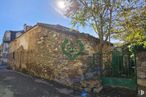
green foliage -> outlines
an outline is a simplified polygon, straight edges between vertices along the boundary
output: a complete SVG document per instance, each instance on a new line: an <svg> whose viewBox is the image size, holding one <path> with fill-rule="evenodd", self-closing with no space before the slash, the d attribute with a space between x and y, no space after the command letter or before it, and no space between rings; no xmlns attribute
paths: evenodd
<svg viewBox="0 0 146 97"><path fill-rule="evenodd" d="M70 17L72 20L72 25L75 26L81 26L85 27L86 26L90 26L98 35L100 40L102 41L106 40L105 41L109 38L110 34L109 30L111 25L110 22L111 24L111 18L112 20L110 13L112 13L112 11L111 10L114 5L113 1L112 0L106 1L108 0L66 0L69 1L71 4L68 9L66 13L66 16Z"/></svg>
<svg viewBox="0 0 146 97"><path fill-rule="evenodd" d="M81 26L86 27L84 26L89 26L97 33L99 38L103 45L105 42L102 41L106 41L109 39L110 42L110 38L112 35L115 39L116 38L126 41L130 41L141 40L145 38L143 34L144 28L146 29L146 27L139 27L140 25L146 26L145 23L146 22L145 17L145 9L144 9L141 11L138 9L139 3L145 3L145 1L144 0L138 1L140 0L67 0L69 3L69 5L66 11L66 16L68 16L72 21L72 25L75 26ZM139 10L134 10L137 9Z"/></svg>
<svg viewBox="0 0 146 97"><path fill-rule="evenodd" d="M119 13L117 17L119 18L119 22L116 23L116 26L118 27L114 28L113 27L113 32L115 32L114 38L120 39L125 42L128 43L133 43L142 41L146 39L146 13L145 9L146 11L146 6L142 6L141 8L131 9L124 10Z"/></svg>
<svg viewBox="0 0 146 97"><path fill-rule="evenodd" d="M110 38L114 35L116 34L118 39L123 39L131 41L131 40L135 38L132 37L136 37L135 40L140 39L138 38L142 35L141 32L142 32L140 28L138 27L132 26L136 23L130 22L131 21L132 21L129 17L131 13L131 10L136 9L138 5L139 0L65 0L69 2L69 5L67 9L66 10L66 16L70 18L71 18L73 26L88 26L92 28L97 34L99 38L100 42L99 47L99 51L102 54L103 54L103 48L104 44L108 41L110 42ZM133 31L133 28L139 28L135 31ZM133 20L138 18L134 16ZM103 58L102 58L101 59L101 64L102 66L102 62ZM136 34L132 32L137 32ZM128 36L130 34L133 36ZM140 0L143 1L145 0ZM142 39L144 38L143 36ZM128 21L129 19L130 21ZM126 26L126 30L125 28ZM102 56L101 54L101 58ZM125 22L122 22L123 21ZM122 34L123 33L125 34Z"/></svg>
<svg viewBox="0 0 146 97"><path fill-rule="evenodd" d="M134 43L129 46L129 50L132 52L145 51L146 51L146 41L142 41L144 42L140 42Z"/></svg>
<svg viewBox="0 0 146 97"><path fill-rule="evenodd" d="M144 42L144 48L146 48L146 42Z"/></svg>

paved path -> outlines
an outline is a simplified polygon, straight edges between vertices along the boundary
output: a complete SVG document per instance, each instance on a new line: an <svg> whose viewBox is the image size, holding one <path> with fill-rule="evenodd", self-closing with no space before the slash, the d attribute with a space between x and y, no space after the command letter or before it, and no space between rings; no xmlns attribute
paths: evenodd
<svg viewBox="0 0 146 97"><path fill-rule="evenodd" d="M5 69L5 66L0 65L0 97L80 97L81 93L77 91L73 91L72 89L65 87L62 85L52 82L48 82L41 79L36 78L22 73L10 70ZM105 88L97 95L98 94L94 95L93 94L87 97L135 97L134 93L129 91L128 90L116 88ZM146 97L146 96L142 95L144 96L138 96L141 97Z"/></svg>
<svg viewBox="0 0 146 97"><path fill-rule="evenodd" d="M9 70L2 70L4 69L0 70L0 97L81 97L79 96L73 96L73 90L59 87L53 86L54 85L47 82L30 76L17 72Z"/></svg>

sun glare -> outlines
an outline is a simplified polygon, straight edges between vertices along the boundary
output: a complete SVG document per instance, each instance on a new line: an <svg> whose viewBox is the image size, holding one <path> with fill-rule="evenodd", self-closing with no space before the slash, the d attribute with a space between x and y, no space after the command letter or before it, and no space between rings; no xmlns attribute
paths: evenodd
<svg viewBox="0 0 146 97"><path fill-rule="evenodd" d="M65 1L61 0L62 1L58 1L57 4L58 8L63 9L65 9L66 5L65 7Z"/></svg>

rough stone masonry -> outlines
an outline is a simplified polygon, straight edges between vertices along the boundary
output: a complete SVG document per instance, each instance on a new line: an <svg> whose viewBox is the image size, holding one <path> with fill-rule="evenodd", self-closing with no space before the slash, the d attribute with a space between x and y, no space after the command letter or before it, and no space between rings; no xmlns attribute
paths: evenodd
<svg viewBox="0 0 146 97"><path fill-rule="evenodd" d="M138 84L142 86L146 86L146 51L139 51L137 54L137 74L138 80Z"/></svg>
<svg viewBox="0 0 146 97"><path fill-rule="evenodd" d="M94 88L97 93L100 90L101 86L101 81L100 83L98 71L99 65L97 64L93 64L93 54L97 53L98 51L99 43L99 39L96 38L87 34L81 33L75 30L70 29L59 25L52 25L40 23L38 23L30 29L10 43L9 56L9 63L11 68L17 70L24 71L30 74L46 79L55 81L65 85L68 86L75 88L80 89L83 87L85 87L90 91ZM108 45L104 47L104 50L108 49Z"/></svg>

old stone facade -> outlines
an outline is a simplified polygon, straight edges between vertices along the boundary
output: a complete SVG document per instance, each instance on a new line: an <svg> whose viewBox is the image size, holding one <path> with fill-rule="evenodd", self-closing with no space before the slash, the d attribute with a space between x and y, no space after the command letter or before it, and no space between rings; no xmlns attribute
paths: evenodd
<svg viewBox="0 0 146 97"><path fill-rule="evenodd" d="M9 46L10 42L14 40L16 38L20 36L24 31L23 30L21 31L14 31L8 30L10 31L7 31L4 33L2 47L2 62L3 64L7 64L8 60Z"/></svg>
<svg viewBox="0 0 146 97"><path fill-rule="evenodd" d="M138 83L139 85L146 86L146 51L139 51L137 54L137 71Z"/></svg>
<svg viewBox="0 0 146 97"><path fill-rule="evenodd" d="M62 84L76 88L81 89L82 86L86 87L90 90L93 88L100 89L101 85L100 79L99 81L98 78L98 71L96 70L97 64L95 66L93 63L93 53L94 55L97 51L98 53L98 47L99 41L98 39L87 34L81 33L77 31L58 25L52 25L39 23L33 27L22 35L11 42L10 47L9 63L12 68L24 71L26 71L36 76L38 76L49 80L53 80ZM70 60L68 56L63 52L62 48L63 42L64 44L65 39L71 42L70 46L76 47L75 51L79 49L78 53L80 50L80 45L76 44L78 39L79 40L80 40L84 48L81 52L74 60ZM69 48L67 45L67 49Z"/></svg>

